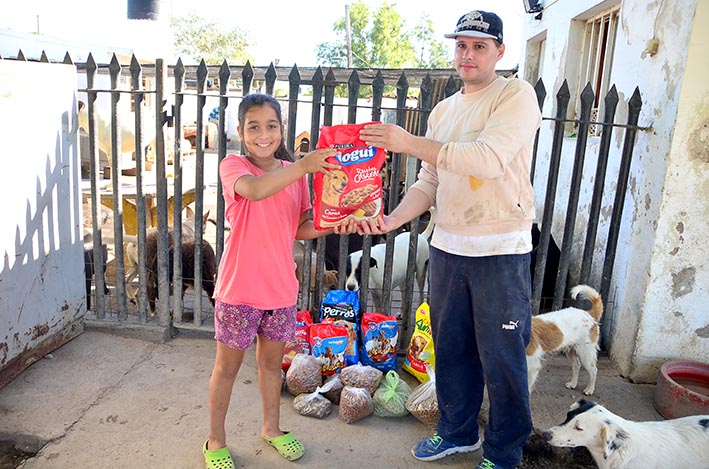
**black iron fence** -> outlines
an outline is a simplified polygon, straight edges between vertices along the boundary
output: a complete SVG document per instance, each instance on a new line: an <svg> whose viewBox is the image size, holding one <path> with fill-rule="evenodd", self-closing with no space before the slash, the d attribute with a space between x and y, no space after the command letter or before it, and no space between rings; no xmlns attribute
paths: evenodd
<svg viewBox="0 0 709 469"><path fill-rule="evenodd" d="M79 91L85 96L88 113L88 150L90 157L90 193L95 281L93 316L100 321L156 323L163 327L203 328L212 311L203 309L204 241L205 133L207 99L218 100L216 159L211 162L217 165L227 154L227 111L253 90L274 94L277 82L287 82L287 93L282 100L288 123L297 122L299 105L307 104L310 111L309 147L314 149L321 125L332 125L334 109L347 108L346 123L355 123L362 108L372 120L381 120L384 112L412 133L424 135L430 110L440 100L457 92L460 86L453 70L385 70L255 67L250 65L186 66L180 60L172 67L158 59L155 64L142 65L133 57L129 66L121 65L115 56L110 64L97 65L91 55L85 64L75 64L80 75L85 75L86 87ZM627 123L614 123L615 112L620 100L614 86L605 98L603 121L593 123L590 118L594 95L589 83L581 94L578 118L568 118L569 90L565 81L556 94L554 117L543 117L553 123L547 179L532 180L547 185L533 274L533 313L562 307L567 289L574 236L582 182L592 179L583 177L589 126L602 126L592 197L578 279L573 283L592 283L591 265L598 242L606 247L599 290L608 303L616 251L636 133L644 128L637 125L642 100L637 88L628 103ZM135 190L136 234L128 240L134 243L138 255L129 277L138 281L133 306L127 294L124 211L121 158L121 116L118 103L126 95L134 109L140 109L147 95L154 104L154 121L146 122L139 111L134 113ZM102 203L97 101L98 95L110 95L111 203L113 218L112 242L115 259L110 307L104 292L104 265L100 208ZM569 126L574 127L576 146L559 257L550 306L542 301L544 271L548 260L563 145L568 142ZM389 288L383 288L384 309L398 315L402 323L402 338L408 338L415 297L414 286L418 223L411 223L407 283L397 295ZM305 244L305 260L315 253L316 263L304 262L299 307L317 312L325 293L323 285L325 242L323 238ZM182 161L186 97L195 103L194 193L185 201ZM418 171L418 165L407 164L405 155L395 153L388 157L389 174L386 185L389 210L396 206L403 191L401 183ZM183 279L183 208L193 201L194 258L194 278ZM221 185L216 180L216 212L211 218L216 226L213 242L217 264L222 254L225 233L224 204ZM618 174L606 174L614 128L625 132ZM372 241L368 235L363 240L363 267L360 296L363 309L368 309L368 262ZM616 191L608 233L598 233L604 191ZM169 295L173 284L177 293L184 279L195 287L191 320L185 321L185 305L181 294ZM154 157L155 189L148 196L145 187L147 142ZM348 241L345 235L339 241L338 287L343 288ZM393 233L387 236L384 285L390 285L393 253ZM150 275L157 275L157 317L150 313L149 280ZM295 149L296 125L286 125L286 147ZM541 79L535 87L541 109L547 94ZM157 237L157 259L149 259L149 236ZM142 141L142 129L153 125L155 138L150 142ZM532 173L539 164L541 152L537 133ZM609 336L613 321L606 316L602 330L604 339ZM346 104L336 101L336 92L345 87ZM97 76L111 77L109 87L98 85ZM395 105L384 105L384 98L392 92ZM171 178L167 178L168 154L172 155ZM316 284L310 289L311 269L315 269ZM172 133L174 143L166 148L166 137ZM416 105L410 105L409 96L414 95ZM68 54L63 63L72 63Z"/></svg>

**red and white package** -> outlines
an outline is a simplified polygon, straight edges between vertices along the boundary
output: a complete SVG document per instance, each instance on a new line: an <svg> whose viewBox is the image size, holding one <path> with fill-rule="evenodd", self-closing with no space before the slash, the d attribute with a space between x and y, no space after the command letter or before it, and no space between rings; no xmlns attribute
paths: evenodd
<svg viewBox="0 0 709 469"><path fill-rule="evenodd" d="M286 342L282 362L282 368L285 372L289 368L295 355L299 353L309 355L311 352L311 348L309 342L309 328L313 323L310 311L308 310L304 310L296 312L296 324L294 340Z"/></svg>
<svg viewBox="0 0 709 469"><path fill-rule="evenodd" d="M315 194L314 213L313 217L316 229L323 230L339 225L345 218L354 217L356 222L378 217L383 211L382 194L382 182L380 171L385 161L385 149L368 146L359 137L360 130L367 125L380 122L369 122L361 124L350 124L321 127L317 148L334 148L340 151L336 156L328 158L326 161L340 165L339 169L331 170L329 174L315 173L313 184Z"/></svg>

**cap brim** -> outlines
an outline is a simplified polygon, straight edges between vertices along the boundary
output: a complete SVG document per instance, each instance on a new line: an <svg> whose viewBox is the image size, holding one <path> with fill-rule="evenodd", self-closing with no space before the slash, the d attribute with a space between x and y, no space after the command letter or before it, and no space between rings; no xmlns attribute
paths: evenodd
<svg viewBox="0 0 709 469"><path fill-rule="evenodd" d="M476 31L462 31L456 33L444 34L444 38L455 38L461 36L470 37L487 38L498 39L496 36L489 34Z"/></svg>

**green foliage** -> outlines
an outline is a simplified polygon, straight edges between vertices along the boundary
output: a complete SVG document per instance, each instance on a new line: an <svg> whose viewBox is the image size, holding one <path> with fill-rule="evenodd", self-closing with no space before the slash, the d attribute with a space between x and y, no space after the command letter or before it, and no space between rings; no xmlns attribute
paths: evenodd
<svg viewBox="0 0 709 469"><path fill-rule="evenodd" d="M393 6L385 2L372 14L364 3L358 1L350 4L350 29L352 49L352 66L356 68L447 68L451 66L451 60L443 42L436 40L430 19L425 14L414 28L408 28L405 22ZM347 67L347 46L344 16L335 22L333 29L338 38L334 42L318 44L316 52L320 66Z"/></svg>
<svg viewBox="0 0 709 469"><path fill-rule="evenodd" d="M177 53L191 58L198 62L203 59L207 65L219 65L225 60L230 63L244 63L253 58L245 51L249 45L249 39L247 34L239 29L227 29L217 22L192 13L190 15L171 18L171 25L174 35L174 46Z"/></svg>
<svg viewBox="0 0 709 469"><path fill-rule="evenodd" d="M434 39L435 35L432 23L428 15L424 14L420 19L418 24L414 27L412 35L413 37L413 46L415 50L417 68L452 68L452 59L449 52L442 41Z"/></svg>

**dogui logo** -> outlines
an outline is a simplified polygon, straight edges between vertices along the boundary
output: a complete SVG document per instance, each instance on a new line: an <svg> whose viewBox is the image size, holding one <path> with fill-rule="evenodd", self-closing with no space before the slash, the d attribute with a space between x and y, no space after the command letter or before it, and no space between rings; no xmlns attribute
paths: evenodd
<svg viewBox="0 0 709 469"><path fill-rule="evenodd" d="M354 147L350 149L342 151L336 158L343 166L347 166L353 164L366 162L374 157L376 153L376 147Z"/></svg>

